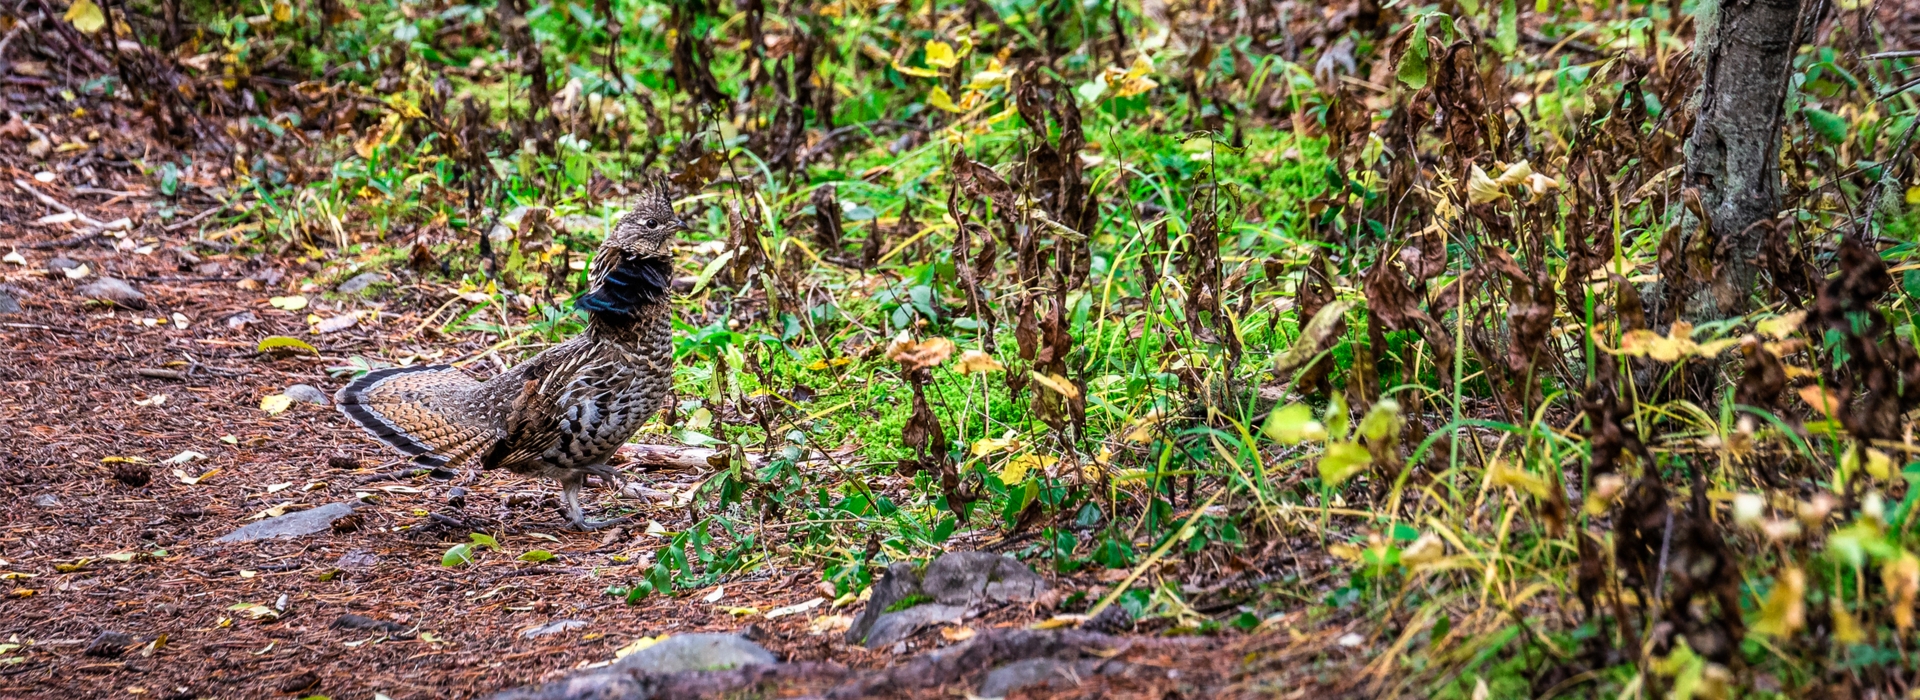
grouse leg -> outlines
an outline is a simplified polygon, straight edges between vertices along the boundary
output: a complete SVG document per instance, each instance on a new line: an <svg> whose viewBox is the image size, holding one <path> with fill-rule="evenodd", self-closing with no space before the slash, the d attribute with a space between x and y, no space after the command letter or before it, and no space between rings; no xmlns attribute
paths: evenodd
<svg viewBox="0 0 1920 700"><path fill-rule="evenodd" d="M563 488L562 499L569 523L576 529L582 531L591 531L628 522L630 518L622 517L598 521L592 521L585 519L578 497L588 471L576 471L561 479Z"/></svg>

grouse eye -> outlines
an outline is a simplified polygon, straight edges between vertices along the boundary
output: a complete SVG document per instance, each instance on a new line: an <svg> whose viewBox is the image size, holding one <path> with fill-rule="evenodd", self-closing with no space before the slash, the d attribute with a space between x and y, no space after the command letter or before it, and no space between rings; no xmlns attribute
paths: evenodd
<svg viewBox="0 0 1920 700"><path fill-rule="evenodd" d="M643 225L648 228L657 228L657 221L652 218L646 218L641 221Z"/></svg>

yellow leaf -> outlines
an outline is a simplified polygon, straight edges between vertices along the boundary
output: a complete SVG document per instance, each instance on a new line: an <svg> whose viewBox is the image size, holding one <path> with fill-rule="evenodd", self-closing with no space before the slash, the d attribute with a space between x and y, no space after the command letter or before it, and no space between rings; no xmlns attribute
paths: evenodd
<svg viewBox="0 0 1920 700"><path fill-rule="evenodd" d="M1867 640L1867 636L1858 621L1846 608L1843 602L1837 598L1830 598L1830 613L1833 624L1833 640L1848 645L1863 643Z"/></svg>
<svg viewBox="0 0 1920 700"><path fill-rule="evenodd" d="M826 370L830 367L827 362L823 360L818 360L806 366L806 369L812 371L822 371Z"/></svg>
<svg viewBox="0 0 1920 700"><path fill-rule="evenodd" d="M1132 428L1123 439L1128 442L1139 444L1150 443L1154 436L1154 429L1165 417L1164 412L1159 409L1155 409L1132 423Z"/></svg>
<svg viewBox="0 0 1920 700"><path fill-rule="evenodd" d="M1301 442L1323 440L1327 435L1326 429L1320 422L1313 420L1311 408L1305 404L1293 403L1274 410L1269 413L1262 426L1262 433L1276 442L1286 445L1297 444Z"/></svg>
<svg viewBox="0 0 1920 700"><path fill-rule="evenodd" d="M91 34L96 33L105 26L105 18L101 8L91 0L74 0L64 16L75 28L84 33Z"/></svg>
<svg viewBox="0 0 1920 700"><path fill-rule="evenodd" d="M1044 630L1078 626L1087 619L1087 615L1073 614L1063 614L1054 616L1046 620L1029 625L1029 629Z"/></svg>
<svg viewBox="0 0 1920 700"><path fill-rule="evenodd" d="M1866 471L1876 480L1885 481L1891 478L1892 468L1892 461L1889 455L1879 449L1867 448L1865 452L1867 458L1865 466Z"/></svg>
<svg viewBox="0 0 1920 700"><path fill-rule="evenodd" d="M1829 418L1835 418L1840 406L1840 400L1832 393L1817 385L1809 385L1798 390L1798 395L1805 402Z"/></svg>
<svg viewBox="0 0 1920 700"><path fill-rule="evenodd" d="M941 69L950 68L957 64L958 59L952 46L942 41L934 40L926 43L924 60L927 65Z"/></svg>
<svg viewBox="0 0 1920 700"><path fill-rule="evenodd" d="M1493 182L1504 189L1525 184L1535 174L1528 161L1523 160L1507 167Z"/></svg>
<svg viewBox="0 0 1920 700"><path fill-rule="evenodd" d="M935 86L928 95L927 104L945 111L955 113L961 113L967 111L954 103L950 95L943 88Z"/></svg>
<svg viewBox="0 0 1920 700"><path fill-rule="evenodd" d="M918 77L938 77L940 73L934 70L912 67L903 65L897 61L893 61L891 65L893 69L903 74Z"/></svg>
<svg viewBox="0 0 1920 700"><path fill-rule="evenodd" d="M1010 77L1009 73L996 67L990 67L989 69L975 73L964 88L969 91L982 92L1007 83Z"/></svg>
<svg viewBox="0 0 1920 700"><path fill-rule="evenodd" d="M276 0L273 5L272 16L274 21L280 23L285 23L291 20L292 16L292 8L290 3L286 0Z"/></svg>
<svg viewBox="0 0 1920 700"><path fill-rule="evenodd" d="M1781 571L1761 608L1759 619L1751 630L1760 635L1784 638L1791 635L1805 624L1805 609L1804 600L1806 580L1805 572L1796 567L1789 567Z"/></svg>
<svg viewBox="0 0 1920 700"><path fill-rule="evenodd" d="M969 349L962 352L959 361L958 371L962 374L968 374L978 372L998 372L1005 371L1005 366L991 356L982 351Z"/></svg>
<svg viewBox="0 0 1920 700"><path fill-rule="evenodd" d="M968 640L975 636L975 630L969 627L959 626L961 627L943 627L940 631L942 638L950 642L959 642Z"/></svg>
<svg viewBox="0 0 1920 700"><path fill-rule="evenodd" d="M1402 551L1400 559L1402 563L1411 567L1416 567L1436 561L1445 556L1446 550L1446 545L1438 536L1432 533L1425 533Z"/></svg>
<svg viewBox="0 0 1920 700"><path fill-rule="evenodd" d="M212 477L221 471L218 467L204 473L198 476L190 476L182 470L178 469L172 470L172 474L183 483L189 485L196 485Z"/></svg>
<svg viewBox="0 0 1920 700"><path fill-rule="evenodd" d="M274 394L263 397L260 404L260 409L266 412L270 415L276 415L287 410L291 405L292 401L290 397L284 394Z"/></svg>
<svg viewBox="0 0 1920 700"><path fill-rule="evenodd" d="M1499 184L1476 164L1470 170L1468 184L1469 203L1475 205L1490 203L1506 196Z"/></svg>
<svg viewBox="0 0 1920 700"><path fill-rule="evenodd" d="M1327 550L1329 554L1342 559L1350 561L1359 561L1362 557L1362 550L1355 546L1350 544L1341 543L1329 546Z"/></svg>
<svg viewBox="0 0 1920 700"><path fill-rule="evenodd" d="M1050 456L1044 457L1028 454L1011 459L1003 468L1000 475L1003 484L1017 484L1023 482L1030 471L1043 471L1058 462L1058 458Z"/></svg>
<svg viewBox="0 0 1920 700"><path fill-rule="evenodd" d="M1148 76L1153 72L1154 68L1151 60L1144 54L1139 54L1135 59L1131 66L1121 77L1113 91L1113 96L1123 98L1137 95L1156 89L1159 84ZM1111 86L1115 81L1109 80Z"/></svg>
<svg viewBox="0 0 1920 700"><path fill-rule="evenodd" d="M1070 400L1078 398L1080 394L1079 389L1069 380L1057 374L1044 375L1036 371L1030 371L1032 379L1039 384Z"/></svg>
<svg viewBox="0 0 1920 700"><path fill-rule="evenodd" d="M1553 494L1551 485L1544 478L1520 468L1513 467L1502 461L1495 460L1489 479L1492 485L1512 488L1526 492L1541 500L1550 500Z"/></svg>
<svg viewBox="0 0 1920 700"><path fill-rule="evenodd" d="M1007 434L1001 438L983 438L974 442L971 446L971 453L977 457L984 456L996 452L1016 448L1020 442L1013 436L1013 432L1009 430Z"/></svg>
<svg viewBox="0 0 1920 700"><path fill-rule="evenodd" d="M288 311L296 312L305 309L308 305L308 301L303 295L291 295L289 296L279 296L270 298L269 303L276 308Z"/></svg>
<svg viewBox="0 0 1920 700"><path fill-rule="evenodd" d="M1902 549L1898 557L1882 565L1881 573L1883 585L1893 599L1891 610L1896 626L1903 634L1913 626L1916 598L1920 596L1920 558Z"/></svg>
<svg viewBox="0 0 1920 700"><path fill-rule="evenodd" d="M1329 487L1337 487L1360 472L1371 463L1371 456L1364 446L1351 442L1335 442L1329 444L1319 463L1318 468L1322 483Z"/></svg>
<svg viewBox="0 0 1920 700"><path fill-rule="evenodd" d="M1768 336L1778 340L1784 339L1799 328L1806 316L1806 310L1799 310L1791 313L1762 320L1755 325L1755 330L1762 335Z"/></svg>

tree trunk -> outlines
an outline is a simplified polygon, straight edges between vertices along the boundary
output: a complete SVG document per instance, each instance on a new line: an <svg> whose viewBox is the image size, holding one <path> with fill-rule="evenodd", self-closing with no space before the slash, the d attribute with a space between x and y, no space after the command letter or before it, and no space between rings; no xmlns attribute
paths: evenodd
<svg viewBox="0 0 1920 700"><path fill-rule="evenodd" d="M1781 207L1781 175L1779 164L1785 95L1795 49L1799 45L1800 0L1709 0L1701 7L1695 53L1702 80L1695 97L1698 112L1685 147L1685 182L1698 192L1698 210L1687 213L1680 232L1692 234L1677 253L1685 256L1692 280L1666 280L1666 284L1687 284L1684 293L1667 297L1686 306L1677 311L1693 319L1723 318L1745 312L1758 280L1757 258L1767 227L1753 225L1774 219Z"/></svg>

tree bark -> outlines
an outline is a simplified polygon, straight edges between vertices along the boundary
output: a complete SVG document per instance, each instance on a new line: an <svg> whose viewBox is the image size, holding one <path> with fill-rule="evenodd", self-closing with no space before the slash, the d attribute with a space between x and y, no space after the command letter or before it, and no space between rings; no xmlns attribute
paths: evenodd
<svg viewBox="0 0 1920 700"><path fill-rule="evenodd" d="M1685 182L1698 192L1698 210L1686 214L1680 231L1691 234L1678 252L1686 257L1694 279L1665 281L1686 286L1684 316L1697 319L1723 318L1745 312L1758 281L1757 259L1767 227L1754 224L1772 220L1781 208L1781 173L1779 165L1784 103L1793 56L1800 40L1801 0L1707 0L1700 12L1695 53L1702 80L1695 96L1696 118L1685 147Z"/></svg>

